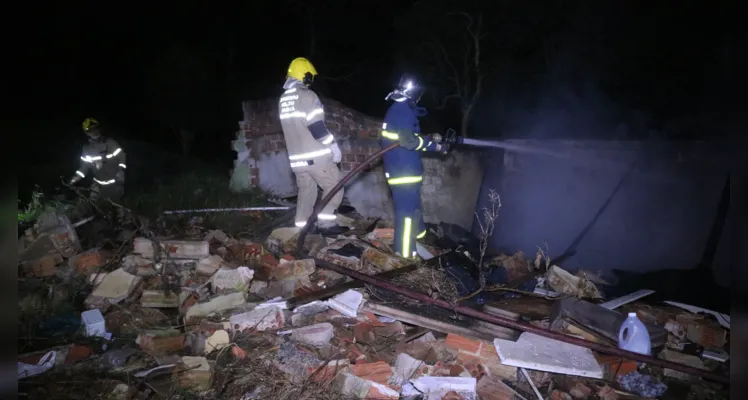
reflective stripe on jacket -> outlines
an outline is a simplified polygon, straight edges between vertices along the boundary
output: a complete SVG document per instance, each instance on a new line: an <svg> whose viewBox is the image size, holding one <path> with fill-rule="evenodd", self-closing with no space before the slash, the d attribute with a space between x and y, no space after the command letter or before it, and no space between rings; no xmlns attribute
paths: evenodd
<svg viewBox="0 0 748 400"><path fill-rule="evenodd" d="M413 135L419 144L416 150L409 150L402 147L398 147L384 154L383 161L386 177L390 185L416 183L422 181L423 170L421 155L422 151L436 151L437 145L420 135L420 126L415 105L409 101L395 102L390 106L385 115L380 141L383 148L388 146L404 137L404 135Z"/></svg>
<svg viewBox="0 0 748 400"><path fill-rule="evenodd" d="M116 141L110 138L106 138L99 142L88 142L83 146L79 169L75 173L82 178L86 177L88 174L92 174L94 181L102 185L108 185L114 183L115 176L121 170L126 168L126 157L125 153Z"/></svg>
<svg viewBox="0 0 748 400"><path fill-rule="evenodd" d="M330 137L315 138L307 126L319 121L324 121L324 110L318 96L311 90L299 82L288 89L282 94L279 100L279 116L290 161L292 168L306 167L313 164L314 160L323 157L332 157L329 146L334 140L331 134L326 134Z"/></svg>

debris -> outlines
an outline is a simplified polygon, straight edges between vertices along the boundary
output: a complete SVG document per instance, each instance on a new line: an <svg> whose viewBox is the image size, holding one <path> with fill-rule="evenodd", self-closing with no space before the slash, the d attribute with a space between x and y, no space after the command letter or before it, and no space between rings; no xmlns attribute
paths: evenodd
<svg viewBox="0 0 748 400"><path fill-rule="evenodd" d="M180 299L178 294L171 292L166 293L164 290L144 290L141 296L141 307L158 308L178 308L180 304Z"/></svg>
<svg viewBox="0 0 748 400"><path fill-rule="evenodd" d="M686 330L686 338L692 342L696 343L704 347L713 347L722 348L726 342L726 330L711 320L705 317L688 315L678 315L676 319Z"/></svg>
<svg viewBox="0 0 748 400"><path fill-rule="evenodd" d="M128 298L137 288L142 282L142 278L128 273L121 268L107 274L100 284L95 288L87 300L90 308L96 308L99 303L100 299L107 302L106 307L110 304L116 304Z"/></svg>
<svg viewBox="0 0 748 400"><path fill-rule="evenodd" d="M328 300L327 305L331 308L339 312L344 315L351 317L356 317L359 308L363 300L363 296L359 291L349 290Z"/></svg>
<svg viewBox="0 0 748 400"><path fill-rule="evenodd" d="M187 388L201 390L206 390L210 388L212 381L212 367L209 361L204 357L183 356L181 359L182 362L175 371L179 385L184 388Z"/></svg>
<svg viewBox="0 0 748 400"><path fill-rule="evenodd" d="M362 363L358 363L350 366L351 373L363 379L381 384L387 384L393 373L392 367L387 363L383 361L377 361L379 362Z"/></svg>
<svg viewBox="0 0 748 400"><path fill-rule="evenodd" d="M529 332L521 333L517 342L501 339L495 339L494 344L502 363L510 366L521 367L537 370L570 375L602 379L603 375L602 369L596 360L591 350L578 346L546 338Z"/></svg>
<svg viewBox="0 0 748 400"><path fill-rule="evenodd" d="M155 252L153 241L140 237L134 239L133 244L133 253L138 254L145 258L152 259L160 258L163 254L163 258L176 259L182 259L201 260L209 256L209 245L207 241L162 240L158 242L160 252Z"/></svg>
<svg viewBox="0 0 748 400"><path fill-rule="evenodd" d="M205 353L208 354L216 350L220 350L230 343L229 333L224 330L216 330L207 340L205 346Z"/></svg>
<svg viewBox="0 0 748 400"><path fill-rule="evenodd" d="M394 386L401 386L410 379L415 376L416 371L424 365L424 362L416 359L405 353L402 353L397 356L394 367L394 371L388 381L388 383Z"/></svg>
<svg viewBox="0 0 748 400"><path fill-rule="evenodd" d="M315 347L323 347L328 345L334 334L333 327L330 323L319 323L321 324L316 324L294 329L291 335L292 340Z"/></svg>
<svg viewBox="0 0 748 400"><path fill-rule="evenodd" d="M109 255L105 254L103 250L96 248L94 248L81 253L74 256L69 259L68 262L76 274L85 275L96 272L108 262L110 257Z"/></svg>
<svg viewBox="0 0 748 400"><path fill-rule="evenodd" d="M316 267L315 263L313 259L306 259L302 260L288 261L281 260L276 268L273 269L270 274L270 278L278 280L293 279L305 278L315 271Z"/></svg>
<svg viewBox="0 0 748 400"><path fill-rule="evenodd" d="M476 392L476 384L477 382L475 378L459 377L436 377L424 376L418 378L403 386L402 395L405 397L423 395L425 400L434 400L441 399L450 392L455 392L461 396L466 400L475 400Z"/></svg>
<svg viewBox="0 0 748 400"><path fill-rule="evenodd" d="M18 361L18 380L25 378L36 376L41 374L52 368L55 364L56 360L56 352L50 351L43 356L35 365L25 363Z"/></svg>
<svg viewBox="0 0 748 400"><path fill-rule="evenodd" d="M235 308L247 303L246 302L245 293L229 293L231 294L222 295L211 299L207 302L195 304L188 309L184 317L185 325L189 325L198 322L199 319L221 311Z"/></svg>
<svg viewBox="0 0 748 400"><path fill-rule="evenodd" d="M168 329L166 330L149 330L139 335L136 339L135 343L145 352L156 355L161 355L181 351L185 346L185 336L179 331L175 329Z"/></svg>
<svg viewBox="0 0 748 400"><path fill-rule="evenodd" d="M104 318L99 309L95 309L93 310L89 310L81 313L81 317L84 327L86 336L97 336L102 337L109 338L112 336L107 332Z"/></svg>
<svg viewBox="0 0 748 400"><path fill-rule="evenodd" d="M57 266L63 262L63 258L61 254L57 252L52 253L33 260L23 262L22 265L23 270L27 273L37 277L46 277L55 276L57 272Z"/></svg>
<svg viewBox="0 0 748 400"><path fill-rule="evenodd" d="M552 308L550 330L558 332L563 332L567 326L566 321L572 321L587 330L608 340L613 344L617 344L621 326L627 318L619 313L576 298L566 298L555 302ZM646 328L653 348L664 346L667 339L667 331L661 326L645 323Z"/></svg>
<svg viewBox="0 0 748 400"><path fill-rule="evenodd" d="M684 354L673 350L665 349L660 352L658 356L659 358L674 362L691 366L697 368L706 369L703 362L699 357L692 355ZM692 380L691 376L685 373L665 368L663 374L666 376L684 380Z"/></svg>
<svg viewBox="0 0 748 400"><path fill-rule="evenodd" d="M637 372L632 372L628 374L619 376L617 381L624 390L645 397L652 397L657 398L663 395L667 389L667 385L661 382L660 382L648 375L644 375Z"/></svg>
<svg viewBox="0 0 748 400"><path fill-rule="evenodd" d="M714 316L720 325L726 329L730 329L730 316L726 314L721 313L699 307L676 302L670 301L665 301L665 303L670 305L684 309L697 314L701 313L706 314L710 314Z"/></svg>
<svg viewBox="0 0 748 400"><path fill-rule="evenodd" d="M724 362L729 359L729 354L720 348L711 347L705 349L702 353L702 358L710 359L715 361Z"/></svg>
<svg viewBox="0 0 748 400"><path fill-rule="evenodd" d="M150 260L135 254L124 256L120 264L124 270L131 274L142 276L151 276L157 274L157 270L155 268L153 260Z"/></svg>
<svg viewBox="0 0 748 400"><path fill-rule="evenodd" d="M592 282L585 278L581 278L573 275L565 270L554 265L552 265L548 272L548 283L554 291L575 296L579 298L584 298L597 299L602 297L598 289Z"/></svg>
<svg viewBox="0 0 748 400"><path fill-rule="evenodd" d="M197 264L196 273L206 276L211 276L223 266L225 265L225 261L220 256L216 255L211 255L207 257L200 260Z"/></svg>
<svg viewBox="0 0 748 400"><path fill-rule="evenodd" d="M254 271L246 267L242 266L234 269L224 268L217 270L211 279L212 288L215 293L221 293L227 291L247 292L254 275Z"/></svg>
<svg viewBox="0 0 748 400"><path fill-rule="evenodd" d="M261 331L277 329L284 327L285 323L285 318L281 307L277 306L272 306L268 307L258 307L251 311L239 314L231 315L230 322L232 328L237 331L242 331L246 329L253 331Z"/></svg>
<svg viewBox="0 0 748 400"><path fill-rule="evenodd" d="M611 387L607 385L606 385L600 389L597 394L600 399L603 400L616 400L619 398L617 392Z"/></svg>

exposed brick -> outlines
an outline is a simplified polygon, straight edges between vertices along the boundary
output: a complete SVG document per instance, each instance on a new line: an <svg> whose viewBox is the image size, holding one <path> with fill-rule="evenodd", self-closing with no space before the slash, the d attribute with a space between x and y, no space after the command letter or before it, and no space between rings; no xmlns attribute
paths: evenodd
<svg viewBox="0 0 748 400"><path fill-rule="evenodd" d="M481 344L479 340L470 339L459 335L449 333L445 341L445 345L456 350L464 351L469 353L478 354L480 350Z"/></svg>
<svg viewBox="0 0 748 400"><path fill-rule="evenodd" d="M392 368L388 363L381 361L377 362L369 363L362 363L351 365L351 372L355 375L361 378L382 384L386 384L388 379L390 378L393 372Z"/></svg>
<svg viewBox="0 0 748 400"><path fill-rule="evenodd" d="M63 262L63 256L56 252L35 260L26 262L23 265L24 271L37 277L42 277L55 276L57 269L57 265Z"/></svg>
<svg viewBox="0 0 748 400"><path fill-rule="evenodd" d="M478 381L476 388L476 392L481 400L513 400L515 397L513 393L504 385L496 380L488 377L486 377Z"/></svg>
<svg viewBox="0 0 748 400"><path fill-rule="evenodd" d="M95 271L107 263L107 255L102 250L96 249L92 249L79 254L71 258L69 262L77 274L88 274L96 272Z"/></svg>
<svg viewBox="0 0 748 400"><path fill-rule="evenodd" d="M184 349L185 336L177 331L173 330L169 331L149 331L140 335L137 340L139 347L145 352L151 354L164 354L177 352Z"/></svg>
<svg viewBox="0 0 748 400"><path fill-rule="evenodd" d="M93 350L90 346L77 345L73 345L68 351L67 355L65 359L64 363L68 365L73 364L78 361L84 360L93 354Z"/></svg>

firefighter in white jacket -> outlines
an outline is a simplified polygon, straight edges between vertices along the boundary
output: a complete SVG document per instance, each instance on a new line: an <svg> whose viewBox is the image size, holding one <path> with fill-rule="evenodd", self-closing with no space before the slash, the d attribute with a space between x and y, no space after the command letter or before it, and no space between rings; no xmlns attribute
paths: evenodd
<svg viewBox="0 0 748 400"><path fill-rule="evenodd" d="M124 192L125 171L127 167L125 163L125 153L116 141L101 134L98 121L92 118L87 118L82 125L84 133L88 136L88 142L83 147L79 167L69 184L74 184L87 176L92 174L92 181L90 199L95 202L102 200L110 200L116 203L120 202ZM117 207L117 218L121 219L123 212L121 208ZM112 204L102 203L103 208L111 209Z"/></svg>
<svg viewBox="0 0 748 400"><path fill-rule="evenodd" d="M336 164L341 162L342 155L333 135L327 128L324 121L324 110L318 97L309 87L317 74L315 67L305 58L295 58L288 68L286 83L282 86L285 90L279 100L279 115L287 149L291 168L295 175L298 188L297 207L295 221L296 227L304 227L314 210L319 186L326 196L341 178L340 171ZM345 193L341 189L317 216L317 226L325 230L337 230L336 211Z"/></svg>

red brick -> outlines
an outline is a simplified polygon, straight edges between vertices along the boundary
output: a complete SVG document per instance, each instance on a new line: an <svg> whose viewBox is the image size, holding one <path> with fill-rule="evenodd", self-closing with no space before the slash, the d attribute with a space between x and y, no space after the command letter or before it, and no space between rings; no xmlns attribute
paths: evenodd
<svg viewBox="0 0 748 400"><path fill-rule="evenodd" d="M159 336L158 333L147 333L140 335L139 346L144 352L151 354L166 354L180 351L184 349L184 344L185 338L183 334L168 336Z"/></svg>
<svg viewBox="0 0 748 400"><path fill-rule="evenodd" d="M445 345L456 350L464 351L470 353L476 354L480 351L481 343L480 341L449 333L445 341Z"/></svg>
<svg viewBox="0 0 748 400"><path fill-rule="evenodd" d="M63 262L63 256L56 252L35 260L24 262L23 267L25 272L37 277L42 277L55 276L57 269L57 265Z"/></svg>
<svg viewBox="0 0 748 400"><path fill-rule="evenodd" d="M107 261L107 255L98 249L92 249L79 254L71 258L69 262L77 274L88 274L93 273L101 267L105 265Z"/></svg>
<svg viewBox="0 0 748 400"><path fill-rule="evenodd" d="M260 264L261 266L273 269L277 267L278 265L278 261L273 255L269 254L263 254L260 259Z"/></svg>
<svg viewBox="0 0 748 400"><path fill-rule="evenodd" d="M366 318L368 323L369 323L374 327L382 327L386 325L387 324L382 323L376 316L376 315L371 312L364 312L363 314Z"/></svg>
<svg viewBox="0 0 748 400"><path fill-rule="evenodd" d="M382 384L386 384L388 379L390 378L393 372L392 368L388 363L381 361L377 362L369 363L362 363L351 365L351 370L353 374L361 378Z"/></svg>
<svg viewBox="0 0 748 400"><path fill-rule="evenodd" d="M75 363L75 362L83 360L89 357L94 353L92 347L79 345L75 345L70 348L65 359L64 363L70 365Z"/></svg>
<svg viewBox="0 0 748 400"><path fill-rule="evenodd" d="M364 322L360 322L354 326L354 336L357 342L369 343L373 343L375 339L374 328L372 324Z"/></svg>

